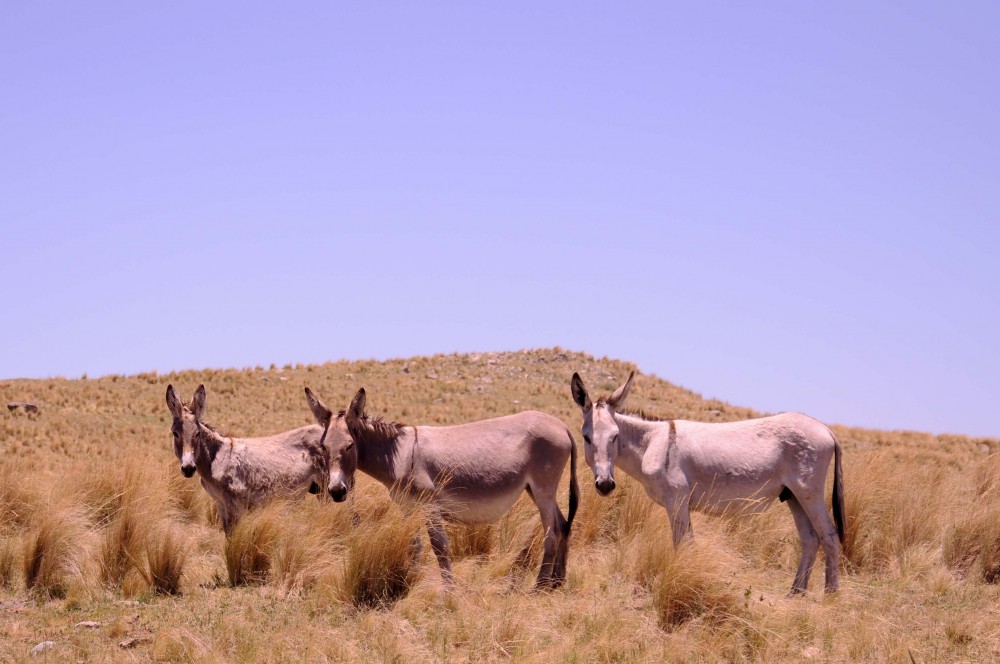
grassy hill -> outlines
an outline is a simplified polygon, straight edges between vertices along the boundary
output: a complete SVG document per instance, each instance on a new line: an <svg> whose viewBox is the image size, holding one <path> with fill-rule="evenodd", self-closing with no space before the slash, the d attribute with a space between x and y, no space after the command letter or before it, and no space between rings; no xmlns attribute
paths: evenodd
<svg viewBox="0 0 1000 664"><path fill-rule="evenodd" d="M209 500L195 478L185 481L172 454L164 390L170 382L186 400L200 382L207 386L209 420L235 436L263 435L313 422L301 391L307 384L332 407L343 408L360 385L368 389L368 412L410 424L455 423L532 409L553 413L578 433L581 417L569 394L569 376L579 370L593 395L612 391L635 365L556 349L277 367L68 379L0 381L0 400L39 403L40 416L2 410L0 434L0 661L149 661L573 661L888 661L997 660L1000 651L1000 500L999 440L833 427L845 448L848 525L842 592L824 598L820 559L807 598L785 599L798 559L798 542L788 509L779 504L753 519L695 517L696 544L676 555L671 549L667 520L636 485L619 473L620 489L607 499L598 497L581 454L582 504L572 536L567 587L551 593L532 593L541 533L534 507L527 498L492 528L450 527L458 588L445 592L429 547L414 565L400 555L420 519L392 507L383 488L361 476L354 504L362 523L352 525L352 506L312 500L274 506L249 517L227 546ZM755 411L707 399L652 376L638 375L629 404L660 416L718 422L754 417ZM400 570L410 589L397 599L369 609L360 586L381 583L365 566ZM45 640L55 644L32 657L31 649Z"/></svg>

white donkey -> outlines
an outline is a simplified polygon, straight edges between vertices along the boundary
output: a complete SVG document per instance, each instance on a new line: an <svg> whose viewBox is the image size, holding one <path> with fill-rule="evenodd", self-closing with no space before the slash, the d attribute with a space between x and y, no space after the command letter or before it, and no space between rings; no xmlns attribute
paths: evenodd
<svg viewBox="0 0 1000 664"><path fill-rule="evenodd" d="M801 540L802 554L790 594L805 592L820 543L823 547L826 560L825 590L830 593L838 589L840 543L844 538L844 493L840 444L827 426L805 415L790 413L731 423L707 423L679 420L653 421L641 415L618 412L630 392L635 372L609 397L592 402L577 372L570 383L574 401L582 408L585 457L595 475L595 487L600 494L607 495L615 488L614 471L616 464L641 483L648 495L666 509L672 528L675 547L691 533L689 509L715 514L761 510L777 498L789 505ZM828 468L833 458L835 465L832 503L836 526L827 511L823 496Z"/></svg>
<svg viewBox="0 0 1000 664"><path fill-rule="evenodd" d="M166 401L173 418L174 451L181 464L181 470L185 477L191 477L198 471L202 486L215 502L224 530L228 534L246 511L276 497L302 497L306 492L319 494L326 472L326 455L322 443L323 429L315 424L261 438L226 438L204 421L206 394L204 386L199 385L190 404L181 403L171 385L167 388Z"/></svg>
<svg viewBox="0 0 1000 664"><path fill-rule="evenodd" d="M354 484L354 473L358 468L387 487L394 502L405 504L414 500L429 499L431 508L427 531L446 583L453 581L443 520L469 524L494 522L508 512L523 492L527 492L537 506L545 533L543 558L536 584L539 588L554 588L565 582L570 530L578 504L579 490L576 477L576 451L571 432L557 417L534 411L452 426L405 426L364 415L366 392L360 388L347 410L335 415L306 387L307 400L318 422L324 427L329 469L329 492L334 501L343 501ZM567 459L570 463L568 517L564 518L555 497Z"/></svg>

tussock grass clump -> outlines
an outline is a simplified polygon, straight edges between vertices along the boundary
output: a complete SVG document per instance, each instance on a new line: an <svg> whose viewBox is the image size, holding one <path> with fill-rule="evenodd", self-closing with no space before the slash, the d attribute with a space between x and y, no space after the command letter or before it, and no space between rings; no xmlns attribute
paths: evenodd
<svg viewBox="0 0 1000 664"><path fill-rule="evenodd" d="M109 587L120 587L129 572L139 564L146 539L147 519L135 507L131 506L121 512L115 520L105 529L97 555L98 575L102 583Z"/></svg>
<svg viewBox="0 0 1000 664"><path fill-rule="evenodd" d="M17 582L19 574L18 569L20 561L18 547L14 539L0 539L0 588L13 588Z"/></svg>
<svg viewBox="0 0 1000 664"><path fill-rule="evenodd" d="M269 509L262 509L246 514L234 527L226 540L224 555L230 585L234 587L245 585L260 584L266 582L271 568L274 547L279 537L281 514L273 504Z"/></svg>
<svg viewBox="0 0 1000 664"><path fill-rule="evenodd" d="M942 549L943 558L948 567L962 576L972 576L988 583L1000 583L1000 455L991 455L976 468L976 496L960 511L957 519L946 532Z"/></svg>
<svg viewBox="0 0 1000 664"><path fill-rule="evenodd" d="M600 542L621 542L633 535L650 514L656 509L662 513L662 508L655 505L648 497L640 484L620 471L616 476L617 488L608 496L600 496L590 482L582 481L580 506L573 532L574 541L584 545Z"/></svg>
<svg viewBox="0 0 1000 664"><path fill-rule="evenodd" d="M493 525L493 538L490 563L490 573L494 578L536 571L543 555L544 535L537 508L532 500L526 496L521 498L509 512ZM575 538L575 529L571 535L571 551Z"/></svg>
<svg viewBox="0 0 1000 664"><path fill-rule="evenodd" d="M743 596L723 581L719 566L720 558L718 550L710 544L695 540L687 542L675 551L671 546L661 562L661 570L651 583L653 602L661 627L670 631L692 620L699 619L714 624L720 624L730 619L745 617L747 611Z"/></svg>
<svg viewBox="0 0 1000 664"><path fill-rule="evenodd" d="M739 566L737 559L703 532L698 538L684 541L678 549L673 548L670 527L664 516L654 514L649 516L634 536L619 545L615 567L624 571L627 576L650 591L661 629L671 631L697 618L714 625L736 618L744 618L747 612L743 596L724 580L727 572Z"/></svg>
<svg viewBox="0 0 1000 664"><path fill-rule="evenodd" d="M801 551L799 536L789 509L782 503L776 501L760 513L742 514L736 512L724 514L721 518L721 523L728 540L741 555L754 565L794 572L797 566Z"/></svg>
<svg viewBox="0 0 1000 664"><path fill-rule="evenodd" d="M346 560L335 590L338 597L358 609L386 609L407 595L419 578L419 560L415 559L412 542L425 522L424 510L413 509L405 513L397 508L386 512L379 521L370 521L351 531L347 541Z"/></svg>
<svg viewBox="0 0 1000 664"><path fill-rule="evenodd" d="M852 479L845 491L846 532L842 550L845 560L857 570L885 572L898 569L915 550L936 547L942 527L942 519L947 512L945 501L948 493L941 488L944 477L943 468L932 466L917 467L896 460L886 452L854 456L844 473Z"/></svg>
<svg viewBox="0 0 1000 664"><path fill-rule="evenodd" d="M185 478L179 471L176 464L171 464L162 466L161 477L166 478L167 489L171 503L177 511L180 518L192 523L202 523L215 526L219 523L215 505L196 478Z"/></svg>
<svg viewBox="0 0 1000 664"><path fill-rule="evenodd" d="M13 464L3 463L0 467L0 530L13 530L23 528L29 521L33 514L33 506L35 502L22 481L19 473Z"/></svg>
<svg viewBox="0 0 1000 664"><path fill-rule="evenodd" d="M165 595L175 595L180 593L182 577L188 554L188 542L177 531L177 526L162 526L159 531L147 537L145 546L146 560L149 572L143 575L150 589L154 594Z"/></svg>
<svg viewBox="0 0 1000 664"><path fill-rule="evenodd" d="M495 528L492 524L476 525L448 524L447 533L450 544L450 556L453 561L471 557L482 557L489 556L493 550L495 543Z"/></svg>
<svg viewBox="0 0 1000 664"><path fill-rule="evenodd" d="M63 597L74 583L79 583L82 579L86 553L87 522L77 509L70 507L54 508L40 518L39 524L26 535L23 548L23 573L27 589L46 596Z"/></svg>
<svg viewBox="0 0 1000 664"><path fill-rule="evenodd" d="M351 507L320 504L311 498L300 502L277 501L245 515L232 531L225 545L225 555L230 584L234 586L267 583L273 583L287 589L312 586L334 562L336 552L344 548L342 540L351 523Z"/></svg>

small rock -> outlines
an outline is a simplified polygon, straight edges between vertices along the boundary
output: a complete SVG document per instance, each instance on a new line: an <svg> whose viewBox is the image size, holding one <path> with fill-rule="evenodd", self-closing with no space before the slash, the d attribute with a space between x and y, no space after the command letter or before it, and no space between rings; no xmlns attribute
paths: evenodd
<svg viewBox="0 0 1000 664"><path fill-rule="evenodd" d="M152 635L148 633L136 633L119 642L118 646L124 649L131 649L142 643L147 642L152 640Z"/></svg>
<svg viewBox="0 0 1000 664"><path fill-rule="evenodd" d="M407 374L411 373L410 372L410 370L409 366L404 366L402 369L402 373Z"/></svg>
<svg viewBox="0 0 1000 664"><path fill-rule="evenodd" d="M520 402L520 401L515 399L515 400L512 401L513 404L519 404Z"/></svg>
<svg viewBox="0 0 1000 664"><path fill-rule="evenodd" d="M125 617L125 622L131 624L133 624L138 621L140 617L140 613L135 613L135 614L126 618Z"/></svg>
<svg viewBox="0 0 1000 664"><path fill-rule="evenodd" d="M722 413L721 412L720 410L711 410L710 413L713 417L720 417Z"/></svg>
<svg viewBox="0 0 1000 664"><path fill-rule="evenodd" d="M283 382L288 380L288 377L284 376L280 376L282 377L279 377L279 380Z"/></svg>
<svg viewBox="0 0 1000 664"><path fill-rule="evenodd" d="M81 621L76 624L76 626L81 628L96 629L100 627L102 623L95 621Z"/></svg>
<svg viewBox="0 0 1000 664"><path fill-rule="evenodd" d="M804 659L813 659L819 656L821 652L819 648L814 646L810 646L804 649L803 649L801 654Z"/></svg>
<svg viewBox="0 0 1000 664"><path fill-rule="evenodd" d="M55 641L43 641L38 644L32 648L31 652L34 656L55 646Z"/></svg>
<svg viewBox="0 0 1000 664"><path fill-rule="evenodd" d="M425 377L430 380L434 380L438 379L438 375L435 373L427 373Z"/></svg>

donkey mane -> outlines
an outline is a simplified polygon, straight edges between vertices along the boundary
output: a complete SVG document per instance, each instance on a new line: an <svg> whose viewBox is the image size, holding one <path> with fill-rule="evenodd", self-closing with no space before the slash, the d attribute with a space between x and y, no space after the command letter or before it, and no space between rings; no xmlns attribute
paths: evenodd
<svg viewBox="0 0 1000 664"><path fill-rule="evenodd" d="M405 425L401 423L388 421L380 416L364 415L360 418L347 418L346 421L349 432L353 437L363 443L387 443L395 441L404 431ZM346 418L346 411L339 411L337 418Z"/></svg>
<svg viewBox="0 0 1000 664"><path fill-rule="evenodd" d="M212 424L202 420L200 423L201 427L222 438L230 438L231 436L226 432ZM186 402L182 405L185 411L192 412L192 403Z"/></svg>
<svg viewBox="0 0 1000 664"><path fill-rule="evenodd" d="M636 417L642 420L652 422L665 422L674 419L652 415L640 409L630 408L626 408L624 409L616 410L616 413L622 415ZM598 404L607 403L603 400L599 400Z"/></svg>

